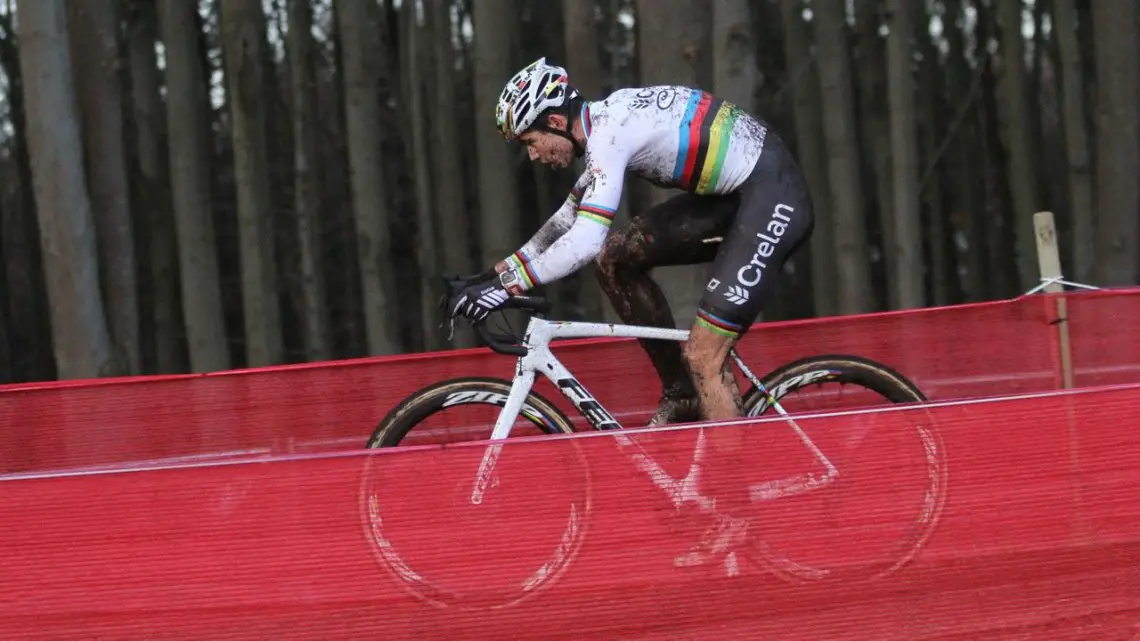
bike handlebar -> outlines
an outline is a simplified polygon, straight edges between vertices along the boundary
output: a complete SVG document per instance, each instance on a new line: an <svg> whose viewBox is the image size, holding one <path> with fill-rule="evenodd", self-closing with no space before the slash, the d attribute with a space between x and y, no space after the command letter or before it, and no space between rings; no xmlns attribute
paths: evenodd
<svg viewBox="0 0 1140 641"><path fill-rule="evenodd" d="M515 343L516 337L506 334L498 334L491 331L484 322L475 324L475 329L490 349L496 353L513 356L524 356L528 353L526 347ZM515 309L532 312L536 314L547 314L551 308L551 304L547 299L540 297L517 296L509 299L501 308L506 309Z"/></svg>
<svg viewBox="0 0 1140 641"><path fill-rule="evenodd" d="M487 326L485 321L473 324L477 333L492 351L501 354L513 356L525 356L527 352L526 347L517 344L517 337L507 334L498 334L491 331ZM501 309L515 309L541 315L548 314L552 306L548 300L542 297L528 296L515 296L507 300ZM471 282L485 278L491 271L470 278L444 277L442 279L450 296L464 287Z"/></svg>

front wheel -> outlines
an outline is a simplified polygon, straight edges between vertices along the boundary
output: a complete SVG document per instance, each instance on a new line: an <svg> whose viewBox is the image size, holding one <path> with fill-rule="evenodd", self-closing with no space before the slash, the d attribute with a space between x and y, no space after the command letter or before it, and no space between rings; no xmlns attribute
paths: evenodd
<svg viewBox="0 0 1140 641"><path fill-rule="evenodd" d="M469 443L489 438L494 424L510 393L511 382L492 378L461 378L434 384L415 393L385 416L369 439L366 447L387 449L399 445L448 445L426 451L419 448L367 455L359 501L365 532L378 561L409 594L438 607L471 610L495 609L516 604L556 582L576 556L585 534L591 502L590 472L580 446L575 438L558 442L508 439L506 444ZM533 391L526 399L512 435L573 433L573 424L551 403ZM506 545L524 517L528 536L526 545ZM494 460L489 480L480 475L485 460ZM486 481L485 494L472 493L478 479Z"/></svg>
<svg viewBox="0 0 1140 641"><path fill-rule="evenodd" d="M390 411L381 421L367 442L368 448L488 439L500 409L505 406L512 384L500 379L481 377L465 377L440 382L419 390ZM532 391L527 397L520 413L520 420L512 431L513 435L522 435L528 428L546 434L571 433L575 430L569 419L547 399Z"/></svg>
<svg viewBox="0 0 1140 641"><path fill-rule="evenodd" d="M947 464L944 448L931 414L920 404L927 399L913 383L886 365L851 355L827 355L807 358L782 366L762 379L767 394L754 387L744 396L745 414L751 417L775 417L773 399L796 419L796 426L836 468L837 474L830 484L801 495L776 498L762 507L768 518L761 519L753 559L783 578L794 581L871 579L889 574L911 560L926 542L938 521L947 490ZM905 408L866 412L867 407L906 403ZM802 459L790 464L787 457L775 465L808 465Z"/></svg>

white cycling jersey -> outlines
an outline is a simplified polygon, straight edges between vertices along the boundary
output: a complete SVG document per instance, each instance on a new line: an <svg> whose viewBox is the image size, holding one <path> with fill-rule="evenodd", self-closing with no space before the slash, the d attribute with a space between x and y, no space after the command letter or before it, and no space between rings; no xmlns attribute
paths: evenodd
<svg viewBox="0 0 1140 641"><path fill-rule="evenodd" d="M581 268L599 253L620 201L626 170L657 185L702 194L731 194L750 175L763 149L767 127L735 105L697 89L678 86L655 86L617 90L601 101L583 103L580 117L587 140L584 157L585 169L561 207L525 245L506 260L518 277L517 281L524 290L559 279Z"/></svg>

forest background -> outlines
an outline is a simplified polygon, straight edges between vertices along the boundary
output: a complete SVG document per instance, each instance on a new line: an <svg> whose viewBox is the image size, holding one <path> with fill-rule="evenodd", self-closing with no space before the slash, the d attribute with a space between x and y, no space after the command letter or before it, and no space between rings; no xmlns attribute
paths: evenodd
<svg viewBox="0 0 1140 641"><path fill-rule="evenodd" d="M201 0L0 0L0 382L185 372L472 346L475 336L464 329L449 343L438 307L440 274L473 274L514 251L563 200L576 174L547 170L501 139L491 121L497 94L513 72L540 56L568 67L572 82L590 99L627 85L686 84L709 90L765 118L792 147L811 187L817 221L812 241L784 269L777 299L762 313L765 321L981 301L1016 296L1038 283L1032 217L1040 209L1055 212L1066 277L1101 286L1135 284L1140 272L1140 4L1129 0ZM545 288L563 319L617 319L595 283L593 266ZM675 267L656 270L680 326L689 325L708 268ZM616 226L671 193L636 181L628 183Z"/></svg>

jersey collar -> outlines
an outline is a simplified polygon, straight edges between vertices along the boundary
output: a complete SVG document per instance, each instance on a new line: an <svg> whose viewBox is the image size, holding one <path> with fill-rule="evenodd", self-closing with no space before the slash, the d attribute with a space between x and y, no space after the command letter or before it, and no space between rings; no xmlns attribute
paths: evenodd
<svg viewBox="0 0 1140 641"><path fill-rule="evenodd" d="M590 111L589 107L590 103L584 100L580 112L580 119L582 123L585 136L588 142L592 131L592 125L590 121Z"/></svg>

